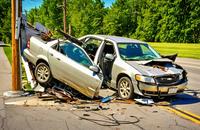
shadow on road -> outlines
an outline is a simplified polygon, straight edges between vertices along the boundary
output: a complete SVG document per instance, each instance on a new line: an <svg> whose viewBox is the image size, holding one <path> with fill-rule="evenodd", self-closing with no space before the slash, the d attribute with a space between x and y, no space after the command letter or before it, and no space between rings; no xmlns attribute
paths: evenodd
<svg viewBox="0 0 200 130"><path fill-rule="evenodd" d="M184 93L182 94L180 94L176 96L172 99L171 100L171 105L181 105L192 104L199 103L200 102L200 98L194 96Z"/></svg>

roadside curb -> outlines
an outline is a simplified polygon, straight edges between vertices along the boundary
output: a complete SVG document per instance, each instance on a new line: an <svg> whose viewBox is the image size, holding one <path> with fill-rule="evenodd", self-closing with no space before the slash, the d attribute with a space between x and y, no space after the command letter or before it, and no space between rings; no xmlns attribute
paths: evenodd
<svg viewBox="0 0 200 130"><path fill-rule="evenodd" d="M4 124L4 120L6 117L5 107L4 100L3 96L0 95L0 126L3 126Z"/></svg>

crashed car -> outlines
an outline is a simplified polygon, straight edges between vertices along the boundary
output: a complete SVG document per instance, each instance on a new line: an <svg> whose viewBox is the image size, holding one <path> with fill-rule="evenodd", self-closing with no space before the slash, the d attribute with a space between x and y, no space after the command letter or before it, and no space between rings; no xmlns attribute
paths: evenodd
<svg viewBox="0 0 200 130"><path fill-rule="evenodd" d="M42 37L34 35L36 36L31 36L31 37L27 44L27 48L24 51L24 55L30 63L34 66L35 66L34 73L37 82L46 87L51 87L50 85L53 79L55 79L60 81L70 86L81 93L91 98L98 96L99 92L99 88L100 89L102 85L103 77L100 70L94 63L87 54L84 49L72 42L65 40L64 41L54 40L46 41L42 39L40 38Z"/></svg>
<svg viewBox="0 0 200 130"><path fill-rule="evenodd" d="M133 97L136 94L144 96L158 96L156 97L175 95L179 93L183 92L187 85L187 74L185 70L180 66L175 63L166 56L162 56L158 53L146 43L141 41L122 37L102 35L88 35L78 39L83 42L82 48L87 52L91 59L93 59L94 63L100 67L103 73L104 79L104 85L117 90L120 97L128 99ZM174 60L174 56L172 56L173 61Z"/></svg>
<svg viewBox="0 0 200 130"><path fill-rule="evenodd" d="M180 66L176 64L166 56L163 58L152 48L147 43L140 41L122 37L102 35L87 35L78 39L72 37L63 33L63 34L68 40L61 41L57 40L45 41L37 36L32 36L30 39L24 52L25 57L35 66L35 76L37 81L41 84L48 84L54 78L70 86L85 95L91 98L98 96L100 87L105 86L118 90L119 96L126 99L131 98L136 94L144 96L166 96L175 95L178 93L183 92L187 84L187 80L186 71Z"/></svg>

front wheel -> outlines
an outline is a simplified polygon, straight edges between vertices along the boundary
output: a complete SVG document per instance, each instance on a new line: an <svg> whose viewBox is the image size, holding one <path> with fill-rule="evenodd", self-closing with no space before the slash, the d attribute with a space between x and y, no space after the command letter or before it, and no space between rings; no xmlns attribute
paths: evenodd
<svg viewBox="0 0 200 130"><path fill-rule="evenodd" d="M132 84L131 80L127 77L122 77L118 82L118 87L117 85L118 89L118 93L121 98L125 99L129 99L133 97L134 93L133 85Z"/></svg>
<svg viewBox="0 0 200 130"><path fill-rule="evenodd" d="M42 62L40 63L36 66L35 73L36 80L40 83L40 84L45 85L49 83L50 83L50 82L52 78L51 72L49 66L46 64Z"/></svg>

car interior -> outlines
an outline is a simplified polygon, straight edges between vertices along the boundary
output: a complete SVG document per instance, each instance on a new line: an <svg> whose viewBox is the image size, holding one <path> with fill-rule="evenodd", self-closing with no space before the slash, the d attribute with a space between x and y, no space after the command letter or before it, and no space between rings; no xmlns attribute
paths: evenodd
<svg viewBox="0 0 200 130"><path fill-rule="evenodd" d="M114 56L115 54L114 47L112 43L108 42L106 42L101 55L100 56L98 63L100 68L101 68L102 72L103 72L104 78L105 81L109 81L111 80L111 76L112 68L114 60L113 60L106 58L106 54L112 54ZM84 50L85 50L92 60L94 60L96 52L97 52L98 48L102 42L101 40L90 38L92 39L86 40L86 41L84 45L82 46Z"/></svg>
<svg viewBox="0 0 200 130"><path fill-rule="evenodd" d="M98 48L102 41L101 40L90 38L92 39L86 39L85 45L84 43L82 46L82 47L87 53L92 60L94 60L96 52L97 52Z"/></svg>
<svg viewBox="0 0 200 130"><path fill-rule="evenodd" d="M114 56L115 54L114 47L112 43L107 42L107 44L106 42L101 56L99 60L99 65L103 72L104 77L106 81L112 80L111 79L111 74L114 61L114 58L113 60L106 58L106 54L112 54Z"/></svg>

